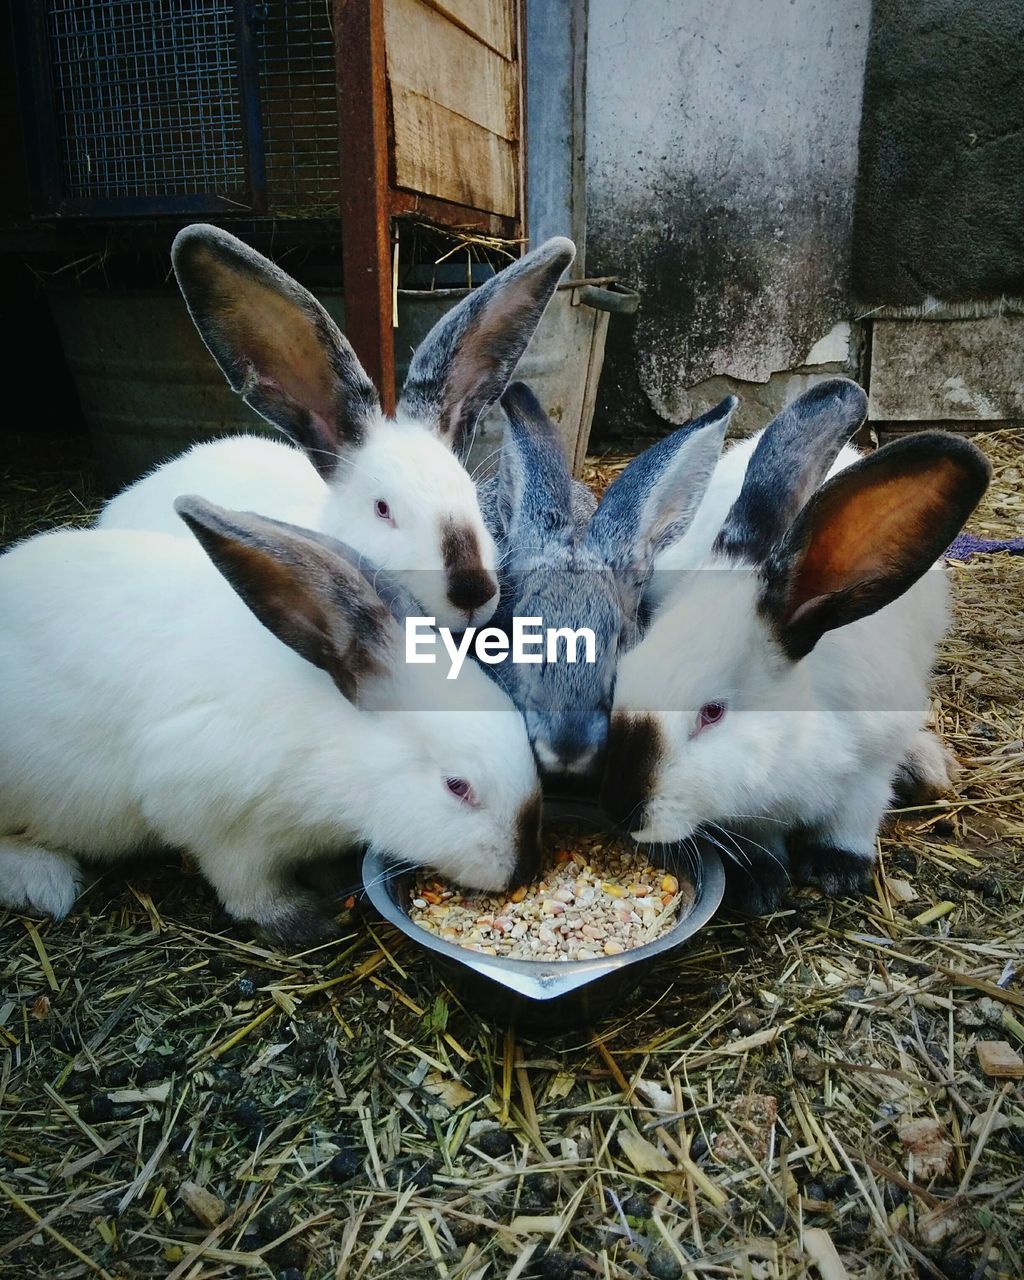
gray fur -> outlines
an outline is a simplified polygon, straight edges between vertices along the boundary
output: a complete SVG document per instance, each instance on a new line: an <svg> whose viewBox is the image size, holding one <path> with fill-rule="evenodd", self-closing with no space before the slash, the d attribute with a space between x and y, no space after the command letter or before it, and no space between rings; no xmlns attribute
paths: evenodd
<svg viewBox="0 0 1024 1280"><path fill-rule="evenodd" d="M861 388L849 379L835 378L819 383L797 398L768 424L749 462L741 490L718 535L714 550L733 557L757 563L763 560L793 522L803 506L823 482L836 457L864 421L867 411L867 397Z"/></svg>
<svg viewBox="0 0 1024 1280"><path fill-rule="evenodd" d="M575 247L568 239L555 237L512 264L470 294L436 324L413 355L400 400L399 412L428 424L465 462L478 420L503 392L537 327L561 277L575 257Z"/></svg>
<svg viewBox="0 0 1024 1280"><path fill-rule="evenodd" d="M735 402L732 398L645 452L620 474L596 509L592 495L571 479L557 434L527 386L513 382L501 400L509 420L498 477L488 488L482 507L506 553L502 579L502 600L493 623L510 633L513 617L541 617L543 628L592 628L596 638L596 663L586 663L578 645L578 661L530 665L508 662L492 670L522 713L542 770L550 776L591 778L599 768L605 744L618 655L638 641L641 627L641 591L657 552L682 533L695 512L712 473Z"/></svg>

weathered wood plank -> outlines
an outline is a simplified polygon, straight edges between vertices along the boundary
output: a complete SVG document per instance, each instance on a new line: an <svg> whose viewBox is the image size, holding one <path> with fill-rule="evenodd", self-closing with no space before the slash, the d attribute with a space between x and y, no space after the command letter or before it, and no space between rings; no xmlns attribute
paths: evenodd
<svg viewBox="0 0 1024 1280"><path fill-rule="evenodd" d="M516 0L425 0L429 5L453 21L507 59L513 59L515 50L515 20L514 9Z"/></svg>
<svg viewBox="0 0 1024 1280"><path fill-rule="evenodd" d="M1007 1041L990 1042L983 1041L977 1043L977 1054L982 1071L989 1077L1000 1079L1024 1079L1024 1060Z"/></svg>
<svg viewBox="0 0 1024 1280"><path fill-rule="evenodd" d="M422 193L393 188L391 194L392 213L396 217L413 217L442 226L474 229L483 234L505 239L519 239L520 231L515 218L469 207Z"/></svg>
<svg viewBox="0 0 1024 1280"><path fill-rule="evenodd" d="M421 0L384 0L388 82L430 100L496 134L510 140L518 136L518 68Z"/></svg>
<svg viewBox="0 0 1024 1280"><path fill-rule="evenodd" d="M395 185L457 203L507 216L516 216L518 191L515 145L440 105L397 85L393 85L391 94L394 141Z"/></svg>
<svg viewBox="0 0 1024 1280"><path fill-rule="evenodd" d="M873 323L869 408L869 418L882 421L937 422L1010 420L1024 418L1024 317L1007 315L957 321L886 320Z"/></svg>

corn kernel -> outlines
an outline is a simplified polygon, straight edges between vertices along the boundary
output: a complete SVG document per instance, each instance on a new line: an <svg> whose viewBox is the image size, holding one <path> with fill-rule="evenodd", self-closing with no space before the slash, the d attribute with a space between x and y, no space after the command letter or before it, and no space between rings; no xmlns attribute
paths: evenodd
<svg viewBox="0 0 1024 1280"><path fill-rule="evenodd" d="M578 846L560 842L548 853L547 868L536 880L493 895L463 891L433 875L416 882L411 894L410 917L435 935L484 955L545 962L618 956L672 928L669 918L678 906L682 890L679 877L647 864L641 852L585 837Z"/></svg>

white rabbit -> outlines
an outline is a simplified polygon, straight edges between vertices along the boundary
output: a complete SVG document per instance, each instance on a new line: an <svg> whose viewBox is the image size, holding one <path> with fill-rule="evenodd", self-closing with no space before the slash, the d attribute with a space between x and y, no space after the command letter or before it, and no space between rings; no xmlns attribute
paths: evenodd
<svg viewBox="0 0 1024 1280"><path fill-rule="evenodd" d="M333 535L399 577L440 625L458 629L487 622L498 603L495 544L481 517L473 482L463 466L479 417L502 393L575 251L571 241L553 238L476 289L434 326L413 357L395 420L384 418L375 390L343 335L316 299L274 264L222 229L198 223L178 233L172 251L173 267L196 327L229 382L247 403L300 447L245 434L198 445L157 468L109 502L97 521L99 528L142 529L187 537L172 508L177 495L196 491L228 507L252 510Z"/></svg>
<svg viewBox="0 0 1024 1280"><path fill-rule="evenodd" d="M751 910L773 909L790 877L837 892L860 886L874 863L878 825L890 799L892 778L915 745L928 703L928 682L936 647L949 621L946 581L942 569L928 572L977 504L988 482L988 463L972 444L953 436L929 432L892 443L817 486L849 429L849 414L838 413L830 451L809 442L803 466L794 466L791 449L784 468L767 432L752 453L741 490L698 571L683 574L643 640L619 664L602 799L608 813L644 841L687 840L698 828L721 833L723 849L734 856L732 896Z"/></svg>
<svg viewBox="0 0 1024 1280"><path fill-rule="evenodd" d="M366 841L467 884L496 890L532 869L538 857L540 788L523 721L504 694L472 663L450 682L443 665L407 665L400 616L409 598L330 539L248 514L230 513L196 498L182 498L177 507L199 540L125 531L59 531L27 541L0 558L0 691L4 728L0 741L0 902L61 917L70 909L81 881L76 859L105 863L161 846L188 849L229 913L289 942L328 936L331 923L295 876L302 864Z"/></svg>
<svg viewBox="0 0 1024 1280"><path fill-rule="evenodd" d="M655 559L655 569L644 591L644 605L653 613L670 601L677 585L686 581L687 573L703 565L744 483L750 461L766 435L771 448L770 458L761 456L759 467L765 487L765 501L770 502L773 491L783 490L788 478L797 485L795 492L805 495L821 479L834 476L863 456L852 444L845 443L835 452L839 442L852 435L867 417L867 398L862 389L850 380L838 378L823 381L792 401L766 428L724 450L690 527ZM894 792L900 803L925 803L949 791L960 769L953 755L933 732L922 728L913 740L894 777Z"/></svg>

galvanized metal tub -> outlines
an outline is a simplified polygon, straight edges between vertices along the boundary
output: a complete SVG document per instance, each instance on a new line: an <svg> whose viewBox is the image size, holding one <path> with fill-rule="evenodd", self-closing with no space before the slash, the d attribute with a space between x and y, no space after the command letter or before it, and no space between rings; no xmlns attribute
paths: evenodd
<svg viewBox="0 0 1024 1280"><path fill-rule="evenodd" d="M112 492L195 442L237 431L274 431L231 390L201 341L176 289L130 291L50 288L49 298L105 482ZM578 472L587 448L610 311L635 311L638 296L613 284L577 282L560 287L519 366L518 375L529 382L562 433L568 459ZM412 351L435 322L465 295L466 290L400 291L395 345L398 385L402 384ZM503 428L501 410L492 409L478 431L469 463L471 469L493 467ZM340 288L318 288L317 297L344 330L344 297Z"/></svg>

